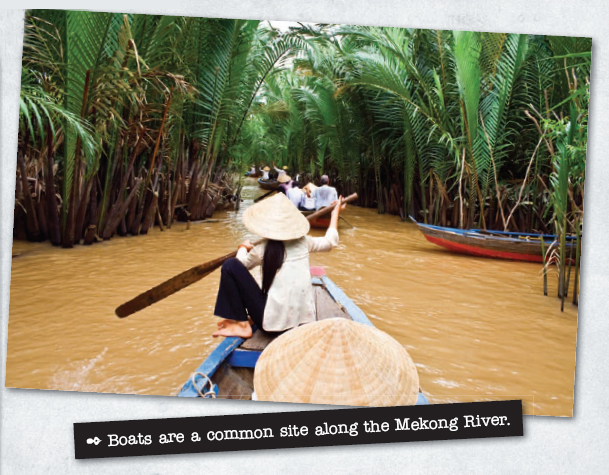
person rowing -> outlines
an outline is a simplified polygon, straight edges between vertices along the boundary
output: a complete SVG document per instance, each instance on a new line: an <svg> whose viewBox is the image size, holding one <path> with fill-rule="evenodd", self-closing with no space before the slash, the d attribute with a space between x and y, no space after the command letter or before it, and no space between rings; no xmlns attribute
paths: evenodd
<svg viewBox="0 0 609 475"><path fill-rule="evenodd" d="M288 167L286 166L284 166L280 169L275 166L273 162L273 167L275 171L277 174L277 178L278 178L285 174L287 175Z"/></svg>
<svg viewBox="0 0 609 475"><path fill-rule="evenodd" d="M252 324L268 332L282 332L303 324L315 321L315 302L311 281L309 255L313 252L328 252L338 245L338 221L340 213L346 206L340 196L332 213L330 225L324 237L312 237L307 235L310 228L309 222L284 194L278 193L272 197L252 206L245 211L242 219L245 226L249 231L265 239L255 247L248 239L238 246L237 257L229 259L222 264L220 282L214 314L222 319L218 323L218 330L211 336L234 336L248 339L253 333ZM262 269L262 281L260 286L249 271L259 265Z"/></svg>

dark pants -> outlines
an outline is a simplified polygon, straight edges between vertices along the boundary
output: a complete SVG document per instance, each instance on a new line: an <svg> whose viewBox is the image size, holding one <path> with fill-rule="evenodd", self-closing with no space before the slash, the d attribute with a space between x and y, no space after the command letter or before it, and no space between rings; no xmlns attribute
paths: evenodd
<svg viewBox="0 0 609 475"><path fill-rule="evenodd" d="M214 314L223 318L238 321L247 321L249 315L258 328L262 328L264 313L267 297L262 291L258 284L251 274L239 260L235 258L231 258L224 262L221 269L221 276L219 289Z"/></svg>

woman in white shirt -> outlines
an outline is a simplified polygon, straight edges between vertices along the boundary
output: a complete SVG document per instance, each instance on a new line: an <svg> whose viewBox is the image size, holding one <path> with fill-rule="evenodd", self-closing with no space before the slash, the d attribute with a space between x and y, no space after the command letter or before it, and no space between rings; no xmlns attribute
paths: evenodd
<svg viewBox="0 0 609 475"><path fill-rule="evenodd" d="M261 244L254 246L248 239L240 245L236 258L228 259L222 267L220 284L214 314L222 318L213 336L236 336L247 339L252 336L252 323L269 332L281 332L315 320L315 304L310 274L309 253L314 252L327 252L338 245L338 221L340 212L346 206L340 197L331 215L331 223L324 237L314 238L306 235L310 228L308 221L283 194L277 194L249 208L243 215L243 221L248 230L264 238ZM258 265L262 266L262 286L258 284L249 271Z"/></svg>

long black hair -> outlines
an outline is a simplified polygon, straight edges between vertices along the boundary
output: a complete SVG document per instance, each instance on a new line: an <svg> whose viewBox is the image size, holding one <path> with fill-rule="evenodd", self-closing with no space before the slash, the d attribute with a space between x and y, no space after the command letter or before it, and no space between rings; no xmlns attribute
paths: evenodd
<svg viewBox="0 0 609 475"><path fill-rule="evenodd" d="M285 256L285 248L284 241L268 240L264 253L262 264L262 291L266 294L269 290L277 273L281 269Z"/></svg>

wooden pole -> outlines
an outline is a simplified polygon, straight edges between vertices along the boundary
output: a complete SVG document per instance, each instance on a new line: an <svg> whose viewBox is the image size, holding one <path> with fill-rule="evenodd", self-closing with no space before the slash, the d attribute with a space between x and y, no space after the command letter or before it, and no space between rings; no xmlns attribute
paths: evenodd
<svg viewBox="0 0 609 475"><path fill-rule="evenodd" d="M574 281L573 292L573 304L578 306L578 296L579 276L579 272L581 252L581 241L580 224L579 219L576 223L576 240L575 244L576 248L575 269Z"/></svg>
<svg viewBox="0 0 609 475"><path fill-rule="evenodd" d="M544 281L543 286L544 296L548 296L547 287L547 261L545 251L545 245L543 237L540 240L542 252L542 257L543 267L542 269Z"/></svg>

